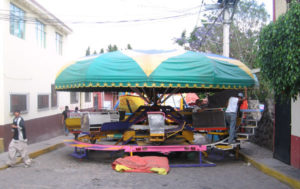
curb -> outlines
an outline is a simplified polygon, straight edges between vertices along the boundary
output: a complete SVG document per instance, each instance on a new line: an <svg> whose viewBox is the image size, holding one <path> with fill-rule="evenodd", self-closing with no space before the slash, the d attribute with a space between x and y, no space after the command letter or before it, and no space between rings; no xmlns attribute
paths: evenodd
<svg viewBox="0 0 300 189"><path fill-rule="evenodd" d="M256 168L262 172L277 179L278 180L288 185L293 188L298 189L300 189L300 181L286 175L265 165L257 161L256 161L248 156L240 152L239 154L242 160L243 160L250 163Z"/></svg>
<svg viewBox="0 0 300 189"><path fill-rule="evenodd" d="M31 158L35 158L42 155L55 150L65 146L66 145L62 142L60 143L58 143L42 149L38 150L34 152L29 153L29 157ZM0 171L3 170L7 169L9 167L6 165L2 165L4 166L0 166ZM18 158L16 162L16 164L18 164L22 162L22 158Z"/></svg>

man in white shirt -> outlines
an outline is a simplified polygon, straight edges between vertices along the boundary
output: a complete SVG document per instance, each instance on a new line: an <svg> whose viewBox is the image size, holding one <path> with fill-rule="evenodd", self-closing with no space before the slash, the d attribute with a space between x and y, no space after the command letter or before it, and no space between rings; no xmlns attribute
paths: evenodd
<svg viewBox="0 0 300 189"><path fill-rule="evenodd" d="M242 93L238 93L237 97L230 97L228 101L228 105L225 114L226 125L229 126L229 138L228 143L230 143L231 144L235 142L234 138L236 137L236 131L235 133L236 127L236 122L237 114L239 107L239 105L243 98L243 94Z"/></svg>
<svg viewBox="0 0 300 189"><path fill-rule="evenodd" d="M16 162L16 153L18 152L21 156L24 162L25 166L26 167L30 166L31 162L31 160L28 155L27 148L27 139L26 135L25 124L24 119L20 116L20 112L21 111L17 110L15 111L14 112L15 118L13 119L13 123L11 126L14 133L13 136L13 138L9 145L8 152L9 157L8 166L14 166Z"/></svg>

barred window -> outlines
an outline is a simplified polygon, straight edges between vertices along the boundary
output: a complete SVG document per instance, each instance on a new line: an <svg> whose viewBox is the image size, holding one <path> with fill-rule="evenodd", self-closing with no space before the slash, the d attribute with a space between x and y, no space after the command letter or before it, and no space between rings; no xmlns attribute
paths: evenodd
<svg viewBox="0 0 300 189"><path fill-rule="evenodd" d="M57 107L57 100L58 98L57 93L55 89L55 85L53 83L51 86L51 107Z"/></svg>
<svg viewBox="0 0 300 189"><path fill-rule="evenodd" d="M10 112L12 113L17 110L24 111L22 112L27 111L28 111L28 105L27 107L28 99L26 94L11 94L10 97Z"/></svg>
<svg viewBox="0 0 300 189"><path fill-rule="evenodd" d="M76 92L71 92L70 95L70 103L73 104L80 102L79 101L79 94Z"/></svg>
<svg viewBox="0 0 300 189"><path fill-rule="evenodd" d="M91 102L91 93L86 92L85 95L85 102Z"/></svg>
<svg viewBox="0 0 300 189"><path fill-rule="evenodd" d="M40 109L49 108L49 95L38 95L38 109Z"/></svg>

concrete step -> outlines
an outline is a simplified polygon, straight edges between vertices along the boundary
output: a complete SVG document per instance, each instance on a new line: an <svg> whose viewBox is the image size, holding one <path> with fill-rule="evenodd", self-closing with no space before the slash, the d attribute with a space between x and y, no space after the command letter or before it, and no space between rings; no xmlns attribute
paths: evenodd
<svg viewBox="0 0 300 189"><path fill-rule="evenodd" d="M244 133L235 133L239 136L250 136L254 134L252 133L248 133L244 132L246 133L242 132Z"/></svg>
<svg viewBox="0 0 300 189"><path fill-rule="evenodd" d="M226 150L224 151L228 150L231 150L235 147L233 145L229 144L219 144L215 146L215 148L221 150Z"/></svg>
<svg viewBox="0 0 300 189"><path fill-rule="evenodd" d="M242 121L248 122L246 121L251 122L258 122L260 120L252 119L245 119Z"/></svg>
<svg viewBox="0 0 300 189"><path fill-rule="evenodd" d="M255 125L246 125L244 126L240 126L241 128L252 129L254 129L258 127Z"/></svg>
<svg viewBox="0 0 300 189"><path fill-rule="evenodd" d="M248 139L248 137L237 137L237 141L247 141Z"/></svg>

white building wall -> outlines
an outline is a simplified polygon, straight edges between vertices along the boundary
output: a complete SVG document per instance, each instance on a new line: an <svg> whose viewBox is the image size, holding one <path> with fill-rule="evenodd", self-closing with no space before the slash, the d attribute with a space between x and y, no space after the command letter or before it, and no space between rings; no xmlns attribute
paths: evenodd
<svg viewBox="0 0 300 189"><path fill-rule="evenodd" d="M0 20L0 125L4 122L4 105L3 107L4 101L4 88L3 83L4 85L3 76L3 64L4 66L3 58L4 40L4 36L3 31L5 30L1 29L2 28L4 28L4 25L5 21ZM0 0L0 7L4 7L4 1L2 0Z"/></svg>
<svg viewBox="0 0 300 189"><path fill-rule="evenodd" d="M275 0L275 6L274 4L275 8L275 15L277 21L278 17L286 12L288 7L287 6L286 0Z"/></svg>
<svg viewBox="0 0 300 189"><path fill-rule="evenodd" d="M291 111L292 115L291 116L292 118L291 123L292 121L291 126L292 124L291 134L295 136L300 137L300 95L298 96L298 100L294 102L293 100L291 106Z"/></svg>
<svg viewBox="0 0 300 189"><path fill-rule="evenodd" d="M0 45L5 47L0 54L0 59L2 56L3 64L3 73L0 71L1 76L3 80L3 85L0 89L0 95L5 99L0 98L0 102L4 108L3 112L0 111L0 125L11 123L12 117L10 110L10 94L28 94L28 112L22 115L26 120L38 118L59 113L63 110L65 105L69 105L72 110L76 106L80 107L80 103L70 105L70 93L66 92L58 92L58 106L51 108L51 84L54 84L55 78L57 73L62 66L68 62L64 53L68 45L68 40L66 36L63 36L63 57L56 52L55 39L55 32L62 33L57 30L53 26L45 25L46 37L46 48L42 48L37 45L35 23L26 23L25 28L25 38L21 39L15 36L10 34L8 21L4 22L2 21L1 33L2 40L0 36ZM39 110L37 107L37 98L38 94L49 94L49 108ZM10 1L4 0L4 5L2 9L9 10ZM84 100L82 104L85 108L92 107L92 103L84 103ZM14 3L28 13L31 12L18 4Z"/></svg>

